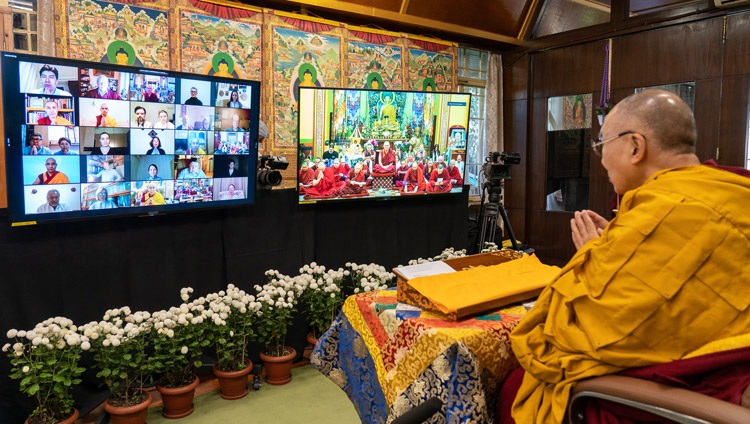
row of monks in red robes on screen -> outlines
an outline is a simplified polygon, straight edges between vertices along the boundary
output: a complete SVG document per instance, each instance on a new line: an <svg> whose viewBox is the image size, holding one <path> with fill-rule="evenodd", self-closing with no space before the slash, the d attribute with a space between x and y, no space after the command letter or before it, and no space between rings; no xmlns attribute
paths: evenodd
<svg viewBox="0 0 750 424"><path fill-rule="evenodd" d="M461 172L453 160L448 166L441 156L433 165L431 161L425 164L411 157L399 163L394 152L387 141L377 156L377 162L373 163L366 158L352 167L335 159L332 166L328 166L322 161L311 164L307 161L303 162L298 174L299 194L308 197L332 197L366 195L373 189L373 182L376 177L392 179L392 188L405 193L448 192L454 187L460 187L464 184Z"/></svg>

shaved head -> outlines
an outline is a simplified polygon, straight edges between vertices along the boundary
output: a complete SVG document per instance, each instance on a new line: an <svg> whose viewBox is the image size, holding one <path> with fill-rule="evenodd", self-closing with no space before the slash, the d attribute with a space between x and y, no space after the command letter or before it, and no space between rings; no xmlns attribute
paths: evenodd
<svg viewBox="0 0 750 424"><path fill-rule="evenodd" d="M692 110L681 98L671 92L655 89L650 89L632 95L618 103L609 114L627 120L635 131L641 131L650 139L656 141L663 150L679 153L694 153L697 137L696 125Z"/></svg>

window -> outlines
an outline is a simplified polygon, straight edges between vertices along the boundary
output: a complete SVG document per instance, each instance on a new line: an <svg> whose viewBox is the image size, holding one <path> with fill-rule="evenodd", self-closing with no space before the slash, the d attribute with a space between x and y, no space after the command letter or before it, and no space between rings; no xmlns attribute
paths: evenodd
<svg viewBox="0 0 750 424"><path fill-rule="evenodd" d="M458 66L458 74L459 80L458 91L472 94L472 98L470 110L470 119L466 150L466 157L462 158L466 164L464 175L464 181L470 185L470 196L481 194L477 177L484 160L485 153L483 149L485 113L485 89L489 56L489 51L459 47Z"/></svg>
<svg viewBox="0 0 750 424"><path fill-rule="evenodd" d="M38 53L37 40L37 0L9 0L9 6L11 7L13 18L13 47L15 52Z"/></svg>

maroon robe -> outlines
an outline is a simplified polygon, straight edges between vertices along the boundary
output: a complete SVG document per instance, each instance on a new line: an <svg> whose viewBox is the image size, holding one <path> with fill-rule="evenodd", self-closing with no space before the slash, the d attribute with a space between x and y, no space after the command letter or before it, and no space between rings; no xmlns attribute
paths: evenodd
<svg viewBox="0 0 750 424"><path fill-rule="evenodd" d="M383 150L380 153L379 163L375 164L373 168L373 172L380 173L390 173L395 171L396 167L395 163L396 159L395 153L392 148L387 151Z"/></svg>
<svg viewBox="0 0 750 424"><path fill-rule="evenodd" d="M325 172L329 169L327 167L326 170L321 172L319 169L316 173L316 180L318 180L317 184L311 187L306 189L305 196L329 196L335 188L335 183L333 179L333 174L330 172Z"/></svg>
<svg viewBox="0 0 750 424"><path fill-rule="evenodd" d="M449 172L450 179L453 186L459 187L463 186L463 180L457 166L453 166L452 168L450 167L447 168Z"/></svg>
<svg viewBox="0 0 750 424"><path fill-rule="evenodd" d="M304 194L309 187L302 187L305 185L310 185L315 177L315 171L308 167L307 171L299 170L298 177L298 183L302 185L299 186L299 193Z"/></svg>
<svg viewBox="0 0 750 424"><path fill-rule="evenodd" d="M448 172L445 168L441 172L436 168L431 172L427 191L432 192L447 192L451 190L452 186L450 182L450 176ZM442 184L438 183L438 178L442 178Z"/></svg>
<svg viewBox="0 0 750 424"><path fill-rule="evenodd" d="M412 168L411 167L408 163L405 163L397 169L396 181L395 185L400 187L404 185L404 180L408 171Z"/></svg>
<svg viewBox="0 0 750 424"><path fill-rule="evenodd" d="M348 179L345 184L337 193L337 195L360 194L367 193L367 189L363 186L356 184L352 184L353 181L358 182L366 182L368 173L363 169L359 172L355 174L354 169L351 169L348 175Z"/></svg>
<svg viewBox="0 0 750 424"><path fill-rule="evenodd" d="M410 168L407 172L405 177L404 182L405 191L410 192L415 192L413 191L421 192L425 191L426 187L426 183L424 177L422 169L418 167L416 171Z"/></svg>
<svg viewBox="0 0 750 424"><path fill-rule="evenodd" d="M337 168L336 169L335 165L330 167L331 168L333 173L334 173L335 181L337 182L346 180L349 174L350 169L348 165L344 163L340 163L339 167Z"/></svg>

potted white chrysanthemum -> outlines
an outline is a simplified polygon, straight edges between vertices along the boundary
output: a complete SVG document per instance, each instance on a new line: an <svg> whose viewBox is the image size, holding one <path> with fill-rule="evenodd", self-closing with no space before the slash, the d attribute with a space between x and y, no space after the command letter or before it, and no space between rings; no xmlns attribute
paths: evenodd
<svg viewBox="0 0 750 424"><path fill-rule="evenodd" d="M307 340L313 343L330 327L342 304L342 285L345 274L349 276L349 271L342 268L335 270L327 270L322 266L305 266L301 268L299 278L304 285L304 290L300 298L301 309L307 318L311 333Z"/></svg>
<svg viewBox="0 0 750 424"><path fill-rule="evenodd" d="M71 391L72 387L81 381L80 376L86 370L79 365L81 351L90 348L88 338L79 334L77 328L69 318L57 317L45 320L29 331L12 329L7 332L7 337L12 341L3 346L2 350L9 356L12 367L10 377L20 380L20 388L23 393L35 399L37 407L30 414L27 422L31 424L44 423L73 423L78 417L78 411L73 407L74 401Z"/></svg>
<svg viewBox="0 0 750 424"><path fill-rule="evenodd" d="M105 401L104 408L110 415L110 421L114 424L121 422L135 423L136 422L145 423L151 396L148 392L143 390L144 381L152 377L153 366L149 354L149 348L151 337L151 328L150 313L143 311L132 313L128 306L112 309L105 312L102 320L81 326L79 330L90 340L94 368L98 370L97 375L107 387L110 393L109 398Z"/></svg>
<svg viewBox="0 0 750 424"><path fill-rule="evenodd" d="M349 278L346 284L346 291L354 294L382 290L392 287L395 283L395 274L386 270L383 266L374 263L361 265L354 263L347 263L346 266L350 273Z"/></svg>
<svg viewBox="0 0 750 424"><path fill-rule="evenodd" d="M298 298L304 289L304 279L299 276L294 278L280 274L276 271L270 270L265 273L269 279L268 283L262 286L256 285L256 298L260 305L258 327L258 338L265 346L264 350L260 353L260 357L264 364L266 375L266 381L271 384L285 384L291 380L291 364L296 355L296 350L286 344L286 335L295 313Z"/></svg>
<svg viewBox="0 0 750 424"><path fill-rule="evenodd" d="M189 415L193 410L192 400L199 380L194 371L202 365L201 356L204 348L211 343L205 306L207 303L204 297L189 301L193 288L184 288L180 291L183 302L180 306L152 313L151 319L153 328L153 363L155 373L161 376L156 388L161 394L164 406L161 414L169 418L179 418Z"/></svg>
<svg viewBox="0 0 750 424"><path fill-rule="evenodd" d="M247 356L247 345L255 337L253 328L257 320L257 313L261 306L259 302L255 301L255 297L238 288L234 284L229 284L226 290L206 295L207 304L206 315L209 320L209 329L216 356L216 361L214 365L214 372L219 382L221 396L226 399L238 399L243 397L248 393L247 386L247 377L251 370L253 364Z"/></svg>

